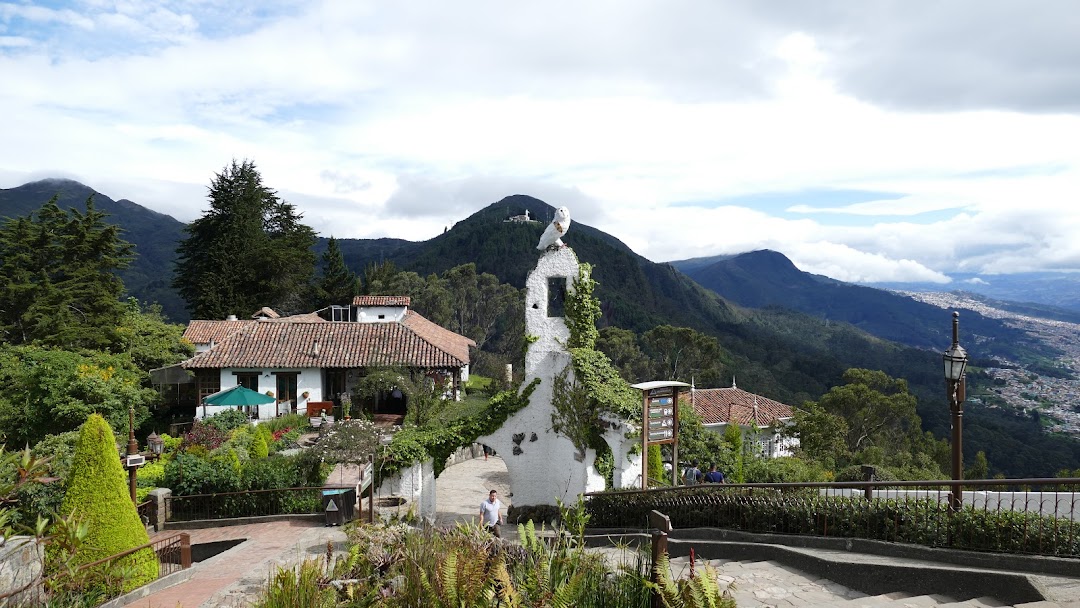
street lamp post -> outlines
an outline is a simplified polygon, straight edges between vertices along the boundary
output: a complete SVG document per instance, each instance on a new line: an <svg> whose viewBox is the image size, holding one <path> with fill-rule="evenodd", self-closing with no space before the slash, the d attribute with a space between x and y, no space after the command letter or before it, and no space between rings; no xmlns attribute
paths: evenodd
<svg viewBox="0 0 1080 608"><path fill-rule="evenodd" d="M133 463L132 455L133 456L138 454L138 443L134 434L134 407L132 403L129 407L129 439L127 449L128 458L126 463L129 473L129 482L130 496L133 504L138 504L136 496L137 476L137 472L138 466Z"/></svg>
<svg viewBox="0 0 1080 608"><path fill-rule="evenodd" d="M958 323L959 313L954 311L952 329L952 345L943 355L944 370L947 391L951 412L952 479L953 483L949 498L949 506L952 511L959 511L962 505L962 482L963 477L962 442L962 420L965 383L964 375L968 359L967 352L958 344Z"/></svg>

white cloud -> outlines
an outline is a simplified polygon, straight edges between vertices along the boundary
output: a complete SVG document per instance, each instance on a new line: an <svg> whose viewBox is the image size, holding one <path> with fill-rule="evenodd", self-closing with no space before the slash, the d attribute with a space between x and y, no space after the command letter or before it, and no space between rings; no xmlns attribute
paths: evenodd
<svg viewBox="0 0 1080 608"><path fill-rule="evenodd" d="M887 3L876 7L896 29L883 32L867 10L829 1L813 12L797 4L717 3L692 1L524 5L353 2L263 3L259 9L202 2L89 2L53 9L23 4L0 4L0 115L7 117L0 157L0 187L15 186L27 176L64 175L189 221L201 213L210 176L234 158L254 158L266 182L299 207L317 231L341 237L431 238L457 220L509 194L528 194L572 209L575 219L613 234L650 259L667 260L767 248L783 251L803 269L847 280L942 280L944 271L1080 268L1080 246L1073 243L1080 218L1075 202L1080 192L1080 116L1044 111L1060 105L1061 79L1029 90L1046 98L1026 100L983 86L984 100L943 104L906 83L936 82L957 65L963 39L980 49L991 34L958 30L959 42L940 37L963 13L940 10L942 23L926 23ZM1079 47L1062 39L1047 44L1008 11L1010 22L978 18L985 32L1010 29L1025 32L1033 45L1010 56L994 49L979 73L1033 84L1021 67ZM813 190L855 190L896 193L898 198L837 204L813 202L756 208L715 203L744 195ZM953 62L914 75L901 72L904 52L925 52L923 35ZM883 75L868 74L856 51L879 57ZM880 49L858 34L862 26L882 34Z"/></svg>

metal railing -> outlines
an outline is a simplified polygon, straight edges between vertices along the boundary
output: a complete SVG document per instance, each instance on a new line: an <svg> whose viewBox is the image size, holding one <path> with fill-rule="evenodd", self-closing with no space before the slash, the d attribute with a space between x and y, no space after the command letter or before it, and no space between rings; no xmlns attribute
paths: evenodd
<svg viewBox="0 0 1080 608"><path fill-rule="evenodd" d="M158 512L157 505L155 500L147 500L137 505L137 511L144 526L152 526L157 531L158 520L157 522Z"/></svg>
<svg viewBox="0 0 1080 608"><path fill-rule="evenodd" d="M948 508L953 481L871 481L867 482L708 484L644 490L621 491L586 494L591 526L608 527L647 528L647 513L653 509L668 515L674 528L715 527L763 533L861 538L981 551L1080 557L1080 478L1024 479L964 481L963 506L958 512Z"/></svg>
<svg viewBox="0 0 1080 608"><path fill-rule="evenodd" d="M130 577L137 570L125 558L147 550L153 551L158 564L156 576L148 580L142 580L140 584L145 585L166 576L190 567L192 563L190 535L186 533L178 533L78 567L70 571L63 571L41 579L21 594L12 599L13 605L39 606L63 598L70 598L90 592L103 601L121 595L129 585Z"/></svg>
<svg viewBox="0 0 1080 608"><path fill-rule="evenodd" d="M322 487L298 487L291 488L222 493L175 496L167 497L165 509L168 521L182 521L209 520L295 514L322 514Z"/></svg>

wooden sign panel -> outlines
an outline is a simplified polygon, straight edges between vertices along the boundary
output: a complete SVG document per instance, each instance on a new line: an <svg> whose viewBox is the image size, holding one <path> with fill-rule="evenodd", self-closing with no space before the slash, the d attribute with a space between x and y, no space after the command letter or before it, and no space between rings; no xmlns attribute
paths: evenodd
<svg viewBox="0 0 1080 608"><path fill-rule="evenodd" d="M645 405L644 418L647 422L646 435L646 445L663 444L675 442L677 429L676 423L677 417L677 387L662 387L645 391Z"/></svg>

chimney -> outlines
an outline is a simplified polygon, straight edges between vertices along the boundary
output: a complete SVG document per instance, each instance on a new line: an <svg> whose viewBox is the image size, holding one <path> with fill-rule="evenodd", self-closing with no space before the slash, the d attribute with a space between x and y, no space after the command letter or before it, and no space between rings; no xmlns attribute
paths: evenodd
<svg viewBox="0 0 1080 608"><path fill-rule="evenodd" d="M226 317L226 321L236 321L238 320L236 315L235 314L231 314Z"/></svg>

